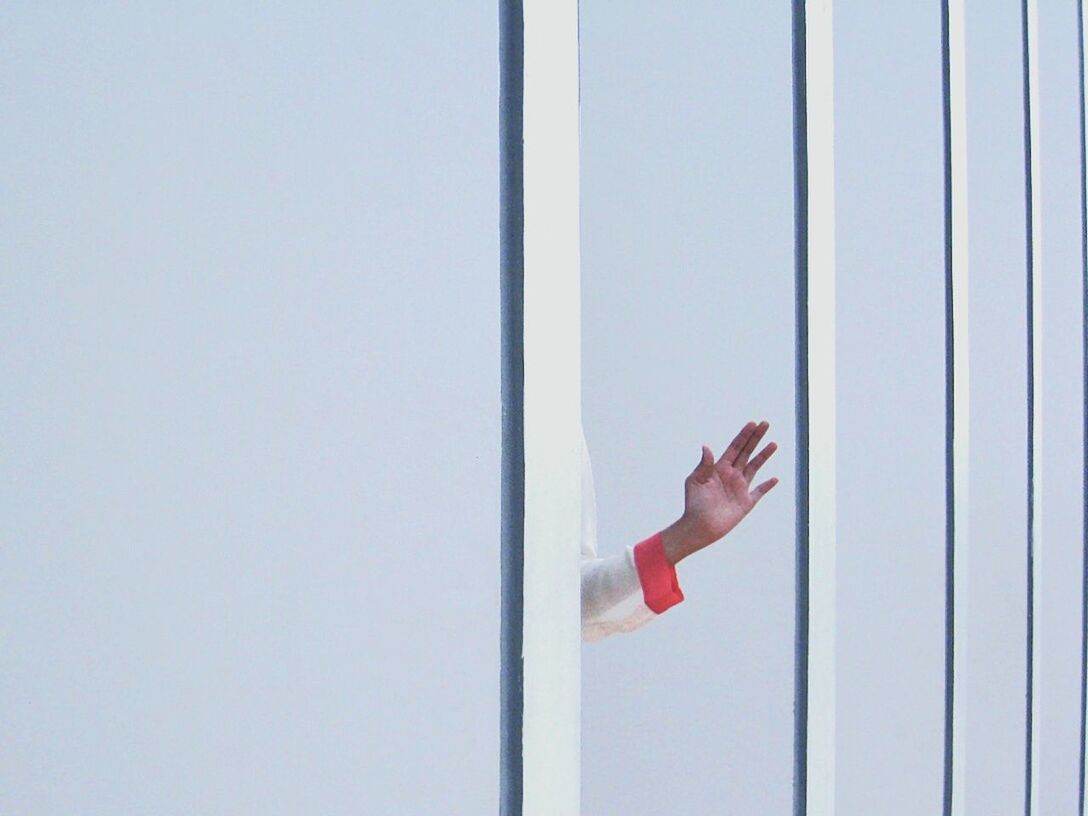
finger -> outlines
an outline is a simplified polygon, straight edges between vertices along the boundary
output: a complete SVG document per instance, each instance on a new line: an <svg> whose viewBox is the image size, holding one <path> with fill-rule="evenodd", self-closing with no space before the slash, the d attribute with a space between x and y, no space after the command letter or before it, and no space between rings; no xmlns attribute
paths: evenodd
<svg viewBox="0 0 1088 816"><path fill-rule="evenodd" d="M750 498L752 498L753 506L758 503L760 499L776 485L779 481L777 477L774 477L762 483L750 493Z"/></svg>
<svg viewBox="0 0 1088 816"><path fill-rule="evenodd" d="M748 465L744 468L743 474L750 484L752 479L758 470L777 449L777 444L771 441L755 458L750 461Z"/></svg>
<svg viewBox="0 0 1088 816"><path fill-rule="evenodd" d="M748 458L766 432L770 424L763 420L749 436L736 459L734 462L735 467L743 469L748 463Z"/></svg>
<svg viewBox="0 0 1088 816"><path fill-rule="evenodd" d="M731 464L735 459L741 450L749 434L756 428L756 423L750 420L741 430L723 453L721 458L718 460L718 464L726 463Z"/></svg>
<svg viewBox="0 0 1088 816"><path fill-rule="evenodd" d="M712 472L714 460L712 450L703 444L701 458L692 475L700 483L705 483L709 478Z"/></svg>

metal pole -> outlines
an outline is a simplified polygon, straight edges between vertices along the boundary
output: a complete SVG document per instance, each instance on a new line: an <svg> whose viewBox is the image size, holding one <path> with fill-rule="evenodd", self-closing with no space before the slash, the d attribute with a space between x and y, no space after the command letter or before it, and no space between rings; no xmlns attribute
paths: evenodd
<svg viewBox="0 0 1088 816"><path fill-rule="evenodd" d="M1083 331L1082 354L1084 392L1083 396L1084 428L1082 455L1082 531L1084 538L1082 553L1082 611L1081 718L1078 816L1085 816L1088 805L1085 781L1086 734L1088 734L1088 148L1086 144L1086 98L1088 91L1086 87L1085 56L1088 49L1088 29L1086 25L1084 0L1078 0L1078 46L1081 172L1082 285L1082 321Z"/></svg>
<svg viewBox="0 0 1088 816"><path fill-rule="evenodd" d="M1038 813L1039 781L1038 747L1039 697L1035 692L1040 658L1036 645L1037 621L1035 614L1035 589L1041 582L1042 541L1040 536L1041 496L1040 460L1042 451L1041 428L1042 409L1041 396L1041 347L1042 331L1040 210L1041 200L1039 166L1038 13L1036 0L1022 0L1023 79L1025 172L1027 323L1028 452L1027 457L1028 487L1027 574L1027 645L1025 783L1025 816Z"/></svg>
<svg viewBox="0 0 1088 816"><path fill-rule="evenodd" d="M524 291L522 130L523 126L523 14L521 0L499 0L500 237L501 387L501 490L500 755L500 816L521 816L523 783L522 736L524 663L522 659L524 544L524 432L523 411L524 387L523 334Z"/></svg>
<svg viewBox="0 0 1088 816"><path fill-rule="evenodd" d="M942 7L945 198L946 345L946 573L944 782L943 813L947 816L966 816L966 778L965 701L962 691L967 665L967 599L969 435L968 231L965 47L965 26L963 0L944 0Z"/></svg>
<svg viewBox="0 0 1088 816"><path fill-rule="evenodd" d="M501 251L503 404L501 693L502 737L500 813L504 816L577 816L580 797L580 618L579 541L581 517L581 351L579 253L578 0L500 0Z"/></svg>

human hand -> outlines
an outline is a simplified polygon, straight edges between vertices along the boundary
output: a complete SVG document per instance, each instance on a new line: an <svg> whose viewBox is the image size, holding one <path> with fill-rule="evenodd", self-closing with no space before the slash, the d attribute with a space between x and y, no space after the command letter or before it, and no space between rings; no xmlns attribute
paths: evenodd
<svg viewBox="0 0 1088 816"><path fill-rule="evenodd" d="M777 478L768 479L751 490L750 485L757 471L777 449L777 444L770 441L755 458L748 459L770 426L766 420L757 424L753 421L746 424L715 463L712 450L703 445L701 461L685 480L685 509L683 517L662 533L666 552L673 563L713 543L731 531L778 482Z"/></svg>

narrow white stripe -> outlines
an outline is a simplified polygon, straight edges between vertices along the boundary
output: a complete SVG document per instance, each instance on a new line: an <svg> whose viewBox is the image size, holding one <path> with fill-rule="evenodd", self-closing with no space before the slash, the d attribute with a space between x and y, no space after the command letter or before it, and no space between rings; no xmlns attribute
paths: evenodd
<svg viewBox="0 0 1088 816"><path fill-rule="evenodd" d="M524 246L525 478L523 816L577 816L580 802L580 599L581 449L578 77L578 0L524 0Z"/></svg>
<svg viewBox="0 0 1088 816"><path fill-rule="evenodd" d="M835 745L836 471L835 259L834 126L832 0L806 0L807 165L808 169L808 327L809 437L809 602L807 804L809 816L831 816L835 811Z"/></svg>

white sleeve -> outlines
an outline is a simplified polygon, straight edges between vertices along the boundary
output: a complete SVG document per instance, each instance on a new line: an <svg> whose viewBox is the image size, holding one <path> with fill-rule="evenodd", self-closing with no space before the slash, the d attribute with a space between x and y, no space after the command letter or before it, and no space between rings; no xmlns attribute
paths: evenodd
<svg viewBox="0 0 1088 816"><path fill-rule="evenodd" d="M595 641L617 632L629 632L644 625L666 609L683 600L674 568L665 558L659 532L635 545L628 545L622 553L604 558L597 557L595 494L588 448L583 430L581 577L581 603L582 637L584 641Z"/></svg>

